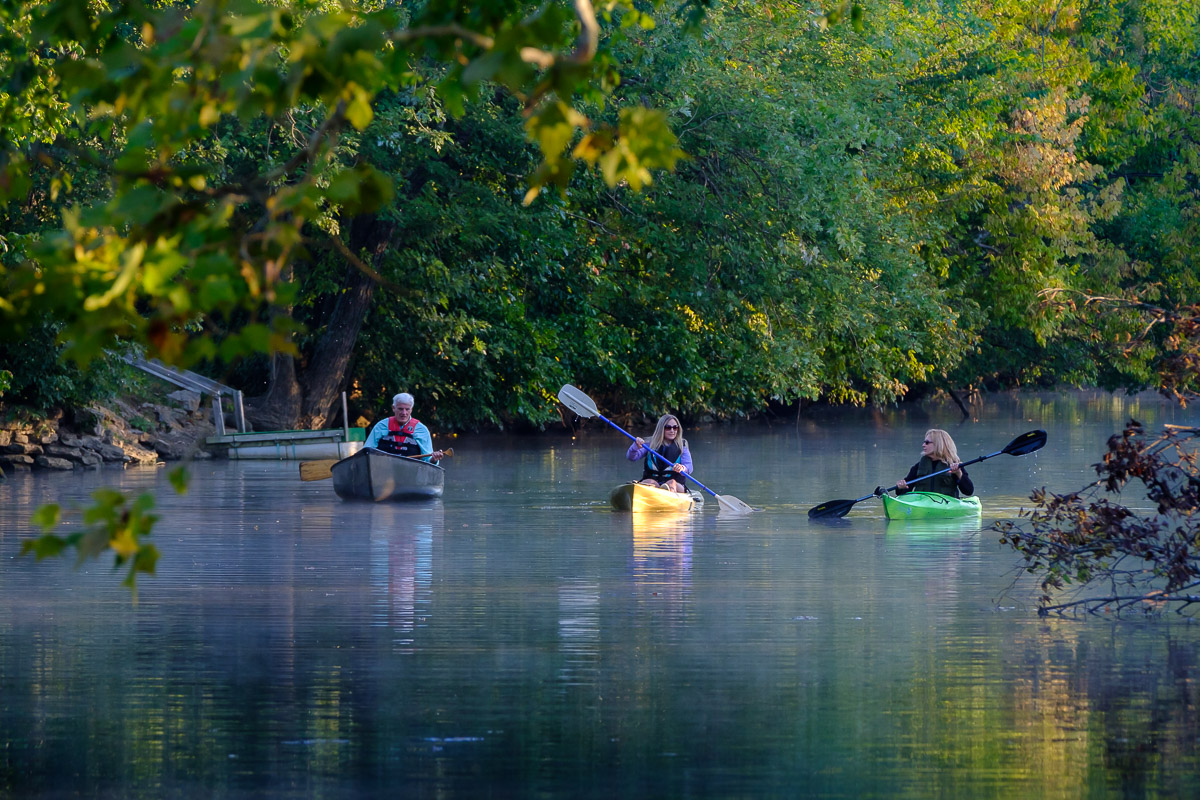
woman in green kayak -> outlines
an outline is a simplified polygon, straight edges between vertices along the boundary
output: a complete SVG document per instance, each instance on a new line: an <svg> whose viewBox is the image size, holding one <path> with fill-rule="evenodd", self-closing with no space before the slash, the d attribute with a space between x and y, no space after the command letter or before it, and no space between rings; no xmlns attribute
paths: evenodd
<svg viewBox="0 0 1200 800"><path fill-rule="evenodd" d="M931 429L926 432L922 445L920 460L911 467L905 479L896 482L897 494L902 494L915 490L909 488L908 482L920 477L948 469L950 471L917 483L915 491L935 492L957 498L974 494L974 486L965 469L963 469L952 438L946 431L939 429Z"/></svg>

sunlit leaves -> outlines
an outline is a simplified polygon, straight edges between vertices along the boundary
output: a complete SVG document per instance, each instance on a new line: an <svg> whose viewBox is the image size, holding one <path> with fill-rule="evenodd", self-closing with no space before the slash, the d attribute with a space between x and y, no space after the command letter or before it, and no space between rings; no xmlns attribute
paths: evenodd
<svg viewBox="0 0 1200 800"><path fill-rule="evenodd" d="M44 237L22 254L26 262L3 276L13 324L50 312L81 328L96 322L100 335L93 344L71 336L71 356L86 361L119 336L141 342L159 357L185 365L216 351L212 342L184 345L176 334L195 317L214 324L195 338L204 339L279 297L290 264L302 255L297 232L310 223L328 232L336 215L371 213L385 208L395 196L388 177L355 158L340 136L372 127L381 90L415 85L418 69L437 77L440 66L425 59L430 52L447 61L438 84L442 102L454 112L487 81L497 81L527 101L529 135L544 151L543 167L532 176L531 198L544 184L566 185L576 157L599 166L608 184L646 185L653 170L671 166L678 156L670 130L650 113L627 114L614 134L591 139L578 157L569 148L593 123L570 103L574 91L610 82L611 60L577 48L567 25L574 12L564 3L533 12L518 2L406 12L345 8L283 8L252 2L209 0L190 6L108 8L61 0L46 18L28 4L17 15L46 54L33 73L21 58L4 63L18 85L43 88L26 99L44 108L71 110L64 148L25 151L31 135L0 148L0 200L21 198L32 190L30 167L35 161L51 171L56 198L82 163L94 165L113 181L109 201L84 205L76 226ZM252 127L264 115L290 124L292 148L273 163L246 159L258 172L229 173L223 145L237 125ZM0 107L0 126L11 137L26 130L29 103ZM641 28L652 27L645 12L621 1L605 8L609 24L625 15ZM169 282L148 253L166 240L178 250ZM274 342L273 337L226 337L221 352L230 352L230 342ZM311 114L313 126L301 134L294 123ZM44 290L73 282L77 290L61 294ZM18 273L33 269L40 274L31 282ZM270 150L275 140L246 143ZM158 276L140 280L142 270L154 270Z"/></svg>
<svg viewBox="0 0 1200 800"><path fill-rule="evenodd" d="M578 157L589 159L599 150L598 161L606 181L612 186L624 179L633 191L640 191L651 182L653 169L674 169L677 161L685 155L679 147L662 111L638 107L621 109L616 143L609 150L588 146L585 157L582 147Z"/></svg>

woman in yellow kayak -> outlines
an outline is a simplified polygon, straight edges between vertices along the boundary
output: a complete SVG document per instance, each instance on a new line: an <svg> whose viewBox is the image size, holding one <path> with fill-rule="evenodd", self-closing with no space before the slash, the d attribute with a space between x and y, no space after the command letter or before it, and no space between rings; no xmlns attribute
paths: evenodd
<svg viewBox="0 0 1200 800"><path fill-rule="evenodd" d="M946 431L939 429L931 429L926 432L922 445L920 460L911 467L905 479L896 482L897 494L903 494L912 491L934 492L957 498L974 494L973 482L963 468L954 443L951 437ZM950 471L916 483L914 488L909 488L908 481L946 469Z"/></svg>
<svg viewBox="0 0 1200 800"><path fill-rule="evenodd" d="M680 493L686 492L686 475L693 470L692 458L678 418L670 414L664 414L658 421L649 443L638 436L627 452L627 459L631 461L646 459L640 483ZM651 450L658 454L651 456Z"/></svg>

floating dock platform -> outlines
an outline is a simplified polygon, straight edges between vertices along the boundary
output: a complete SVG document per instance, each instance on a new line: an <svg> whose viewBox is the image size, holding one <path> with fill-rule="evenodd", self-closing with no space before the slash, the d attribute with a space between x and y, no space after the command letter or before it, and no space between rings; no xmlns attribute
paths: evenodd
<svg viewBox="0 0 1200 800"><path fill-rule="evenodd" d="M232 460L309 460L345 458L361 450L365 441L365 428L311 430L238 433L206 437L207 445L227 448L227 457Z"/></svg>

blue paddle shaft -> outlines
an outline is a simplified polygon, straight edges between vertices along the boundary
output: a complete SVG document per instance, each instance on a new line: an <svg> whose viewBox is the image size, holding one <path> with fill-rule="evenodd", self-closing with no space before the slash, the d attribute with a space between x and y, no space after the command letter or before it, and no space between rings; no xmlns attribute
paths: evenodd
<svg viewBox="0 0 1200 800"><path fill-rule="evenodd" d="M601 414L597 411L596 416L624 435L632 441L636 443L637 438L623 429L618 425ZM720 497L717 493L710 489L689 473L684 472L684 475L710 494L718 498ZM666 458L652 449L647 448L648 452L652 455L668 465L672 464Z"/></svg>

